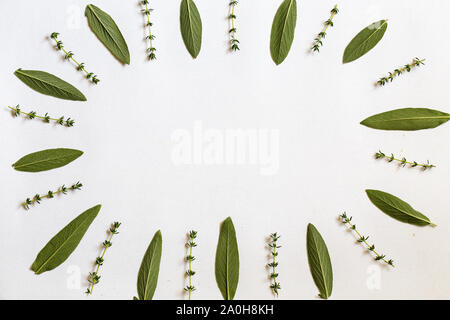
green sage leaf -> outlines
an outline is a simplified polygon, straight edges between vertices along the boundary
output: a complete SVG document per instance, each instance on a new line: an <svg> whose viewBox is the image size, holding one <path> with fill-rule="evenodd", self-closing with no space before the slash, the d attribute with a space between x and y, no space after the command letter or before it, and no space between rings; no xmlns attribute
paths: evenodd
<svg viewBox="0 0 450 320"><path fill-rule="evenodd" d="M233 300L237 289L239 277L239 255L235 229L232 221L229 216L221 225L220 233L217 247L215 263L215 273L216 281L222 295L225 300Z"/></svg>
<svg viewBox="0 0 450 320"><path fill-rule="evenodd" d="M436 226L426 216L412 208L409 204L395 196L391 194L382 191L376 190L366 190L367 195L372 203L379 209L386 214L399 221L419 226L424 226L429 225Z"/></svg>
<svg viewBox="0 0 450 320"><path fill-rule="evenodd" d="M387 29L388 24L388 20L381 20L370 25L357 34L351 41L346 48L343 57L343 63L348 63L358 59L374 48L383 37Z"/></svg>
<svg viewBox="0 0 450 320"><path fill-rule="evenodd" d="M398 109L382 113L372 116L362 121L361 124L371 128L383 130L396 130L411 131L435 128L446 122L450 119L450 115L446 113L435 110L424 108L404 108L402 109Z"/></svg>
<svg viewBox="0 0 450 320"><path fill-rule="evenodd" d="M20 159L12 165L14 169L18 171L31 172L38 172L45 171L65 166L79 157L83 154L83 152L75 149L57 148L59 149L49 149L37 152L32 153L25 156Z"/></svg>
<svg viewBox="0 0 450 320"><path fill-rule="evenodd" d="M146 251L141 264L138 276L137 288L139 300L152 300L155 290L156 290L159 273L161 257L162 253L162 237L161 232L159 229L155 234L153 238Z"/></svg>
<svg viewBox="0 0 450 320"><path fill-rule="evenodd" d="M32 89L42 94L47 95L66 100L81 101L87 101L86 97L76 88L70 84L63 80L53 75L43 71L31 70L27 70L17 69L14 74L18 78L25 84Z"/></svg>
<svg viewBox="0 0 450 320"><path fill-rule="evenodd" d="M99 8L89 3L86 8L85 13L90 27L92 31L111 53L121 62L125 64L130 64L130 56L127 44L121 32L115 22L110 15L103 11Z"/></svg>
<svg viewBox="0 0 450 320"><path fill-rule="evenodd" d="M272 58L276 65L281 64L287 56L290 50L294 38L297 16L297 5L296 0L284 0L276 12L273 22L271 31L270 48Z"/></svg>
<svg viewBox="0 0 450 320"><path fill-rule="evenodd" d="M314 281L320 293L319 296L324 299L327 299L331 296L333 284L333 274L331 262L327 247L322 237L314 225L308 223L307 232L307 251L310 270Z"/></svg>
<svg viewBox="0 0 450 320"><path fill-rule="evenodd" d="M32 265L31 269L37 274L54 269L67 260L67 259L76 248L87 231L89 227L98 214L101 208L100 204L85 211L73 220L49 241L41 251L40 251Z"/></svg>
<svg viewBox="0 0 450 320"><path fill-rule="evenodd" d="M201 48L202 36L202 23L200 15L198 10L193 0L182 0L180 7L180 24L182 37L185 45L188 51L194 59L197 57L200 52Z"/></svg>

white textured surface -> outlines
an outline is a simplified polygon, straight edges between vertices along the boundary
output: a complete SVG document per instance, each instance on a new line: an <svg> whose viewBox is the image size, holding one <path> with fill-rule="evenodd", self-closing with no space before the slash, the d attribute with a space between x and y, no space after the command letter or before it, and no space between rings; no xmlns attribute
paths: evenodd
<svg viewBox="0 0 450 320"><path fill-rule="evenodd" d="M136 294L136 279L142 256L155 231L161 228L164 242L160 277L155 299L183 299L185 232L192 228L199 231L194 298L220 299L214 276L214 259L220 221L231 215L237 230L241 264L237 299L272 299L267 279L265 237L276 230L281 234L280 267L281 299L312 299L318 294L308 270L305 244L306 224L313 222L328 244L334 268L334 299L450 298L449 211L449 123L433 130L406 133L374 131L358 124L369 115L401 107L429 107L449 112L449 43L446 31L450 2L401 0L339 1L340 11L319 55L311 55L307 51L336 1L300 1L295 39L289 57L277 68L271 60L269 49L270 26L280 1L242 0L236 10L240 53L227 53L227 2L196 0L203 22L203 44L198 60L192 60L184 47L179 30L179 1L151 0L158 61L146 62L143 21L137 1L110 0L93 2L113 16L127 40L131 54L131 66L122 67L89 30L82 11L89 1L42 1L32 6L26 1L1 1L0 5L1 54L0 171L1 210L0 215L0 298L65 299L84 299L85 280L110 222L117 220L124 222L101 271L102 280L91 299L129 299ZM279 132L279 170L275 175L263 176L256 165L174 165L171 155L174 144L170 136L179 129L192 130L197 119L207 129L273 129ZM79 213L100 202L104 207L75 252L59 268L36 277L29 269L37 253L51 237ZM50 71L77 86L89 98L87 103L69 102L37 94L14 77L13 72L18 68ZM403 198L438 224L438 228L421 228L398 222L383 214L369 202L364 192L366 188L381 189ZM69 147L84 150L84 156L65 168L35 174L15 172L10 165L27 153L54 147ZM355 34L373 21L389 18L389 29L380 44L362 59L344 66L340 62L345 47ZM364 234L370 235L378 247L398 264L394 270L378 266L335 219L345 209ZM55 51L46 36L55 31L61 32L61 40L103 80L96 88L91 86ZM12 117L5 107L21 103L23 110L70 116L76 120L76 127L68 129ZM45 202L26 213L20 206L20 201L30 195L79 180L85 184L83 191ZM375 161L372 156L379 148L418 161L430 160L439 166L428 173L413 169L399 169L394 165ZM416 56L426 58L428 64L379 90L370 85L379 77ZM71 271L80 269L81 289L73 288Z"/></svg>

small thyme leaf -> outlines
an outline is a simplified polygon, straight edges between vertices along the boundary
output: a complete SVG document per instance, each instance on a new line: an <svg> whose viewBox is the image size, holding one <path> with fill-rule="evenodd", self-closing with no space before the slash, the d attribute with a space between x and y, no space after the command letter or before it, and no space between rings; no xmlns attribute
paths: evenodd
<svg viewBox="0 0 450 320"><path fill-rule="evenodd" d="M67 194L68 190L74 191L76 190L80 190L83 185L79 182L78 182L69 187L65 187L67 186L63 185L56 190L58 191L48 191L48 193L44 195L41 195L37 194L32 198L28 198L23 202L22 206L23 206L25 210L29 210L31 205L40 204L41 200L45 198L49 199L54 198L55 195L62 194Z"/></svg>
<svg viewBox="0 0 450 320"><path fill-rule="evenodd" d="M119 222L114 222L111 226L109 230L109 238L103 242L103 249L102 254L98 257L96 258L95 262L96 268L94 272L90 272L88 277L88 281L90 284L86 291L86 294L91 295L92 295L95 284L99 283L100 277L99 272L100 266L102 266L104 262L104 257L106 252L108 248L112 246L112 242L111 241L114 235L120 233L116 230L120 227L121 223Z"/></svg>
<svg viewBox="0 0 450 320"><path fill-rule="evenodd" d="M282 247L278 246L277 242L280 237L277 233L274 233L270 234L270 240L268 246L269 249L272 257L272 261L266 265L269 266L271 283L270 288L275 296L278 297L279 293L279 290L281 290L281 286L277 279L279 275L276 271L276 267L278 267L278 263L276 259L278 255L278 253L277 249L281 248Z"/></svg>
<svg viewBox="0 0 450 320"><path fill-rule="evenodd" d="M197 246L196 242L195 244L195 240L197 237L197 231L192 230L188 234L188 240L186 244L186 246L189 250L189 254L187 255L185 259L188 264L188 270L186 271L186 275L188 278L188 284L185 288L184 290L189 293L188 294L188 299L191 300L191 293L197 289L192 285L192 276L194 276L196 272L192 270L192 262L196 259L193 255L193 248Z"/></svg>
<svg viewBox="0 0 450 320"><path fill-rule="evenodd" d="M427 59L424 59L414 58L412 63L396 69L392 72L389 72L389 75L381 78L377 81L376 85L383 86L388 83L394 81L395 77L399 76L405 72L411 72L411 71L414 67L418 67L425 64L424 61Z"/></svg>
<svg viewBox="0 0 450 320"><path fill-rule="evenodd" d="M92 83L96 84L100 81L97 76L92 73L89 73L85 68L85 64L81 62L80 64L76 59L73 58L74 54L70 51L66 51L63 44L60 40L58 40L59 33L55 32L54 32L50 35L50 39L53 39L56 43L56 49L63 52L65 55L65 59L73 61L76 65L76 69L85 73L86 73L86 78L90 80L91 80Z"/></svg>
<svg viewBox="0 0 450 320"><path fill-rule="evenodd" d="M406 158L399 159L397 158L392 154L388 156L384 153L381 151L379 151L375 153L375 159L387 159L385 160L389 163L394 161L398 162L401 167L406 167L404 166L408 165L412 168L417 167L421 167L424 171L428 169L430 169L435 167L437 166L430 164L428 160L427 163L423 164L418 163L415 161L411 162L406 160Z"/></svg>
<svg viewBox="0 0 450 320"><path fill-rule="evenodd" d="M320 52L320 47L323 46L323 39L326 37L328 28L334 26L333 20L335 16L339 13L339 8L338 10L337 5L335 5L335 6L331 11L331 15L329 19L324 22L324 26L322 31L317 35L314 41L314 43L311 49L314 52Z"/></svg>
<svg viewBox="0 0 450 320"><path fill-rule="evenodd" d="M351 230L353 230L359 238L356 242L363 243L367 248L367 250L375 255L374 259L377 261L382 261L391 266L394 267L393 261L392 259L388 260L385 259L386 256L378 253L375 249L375 245L373 244L369 244L367 241L369 237L368 236L366 237L362 235L361 234L356 228L356 225L352 224L351 221L352 217L348 217L345 212L340 216L342 223L349 226Z"/></svg>
<svg viewBox="0 0 450 320"><path fill-rule="evenodd" d="M51 118L47 113L43 116L41 116L37 115L35 111L25 112L21 111L20 106L20 105L15 106L17 107L12 107L8 106L8 107L12 112L14 117L18 117L20 114L25 115L29 120L37 118L42 120L45 123L50 123L51 120L57 124L68 127L73 127L75 122L75 120L68 118L64 121L64 116L60 118Z"/></svg>

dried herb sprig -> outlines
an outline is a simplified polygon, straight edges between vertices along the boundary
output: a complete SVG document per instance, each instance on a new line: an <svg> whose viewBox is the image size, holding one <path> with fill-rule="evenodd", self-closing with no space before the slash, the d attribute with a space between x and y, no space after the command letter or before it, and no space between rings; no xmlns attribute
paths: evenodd
<svg viewBox="0 0 450 320"><path fill-rule="evenodd" d="M279 275L276 271L276 267L278 267L278 263L276 259L278 257L278 253L277 249L281 248L282 247L277 245L277 242L280 237L277 233L272 233L270 236L270 241L268 245L269 248L271 252L272 260L267 266L271 269L270 278L272 281L270 287L274 295L278 296L279 292L280 289L281 291L281 286L279 282L277 282L277 279Z"/></svg>
<svg viewBox="0 0 450 320"><path fill-rule="evenodd" d="M367 241L369 237L368 236L366 237L362 235L361 234L356 228L356 225L351 223L352 217L347 217L346 213L344 212L340 217L343 224L347 225L351 228L350 229L354 231L359 238L357 241L360 243L364 243L366 245L367 249L369 252L374 254L375 256L374 260L378 261L382 261L391 266L394 267L394 262L392 259L386 260L386 256L383 254L379 254L375 249L375 245L373 244L369 244Z"/></svg>
<svg viewBox="0 0 450 320"><path fill-rule="evenodd" d="M334 26L334 25L333 21L334 17L340 12L336 4L335 6L331 11L331 15L329 19L324 22L324 27L323 29L317 36L314 40L314 44L311 49L314 52L320 52L320 47L323 46L323 39L326 37L328 28Z"/></svg>
<svg viewBox="0 0 450 320"><path fill-rule="evenodd" d="M393 72L389 72L389 75L381 78L377 81L377 85L382 86L383 86L388 83L393 81L395 77L399 76L405 72L411 72L411 71L414 67L418 67L425 64L424 61L427 59L424 59L414 58L412 63L410 64L405 65L404 67L395 69Z"/></svg>
<svg viewBox="0 0 450 320"><path fill-rule="evenodd" d="M58 40L59 33L55 32L53 32L50 36L50 38L54 40L56 44L56 49L60 51L63 51L65 55L65 59L73 61L77 66L76 69L81 72L83 72L86 74L86 78L92 82L92 83L96 84L100 81L95 73L89 72L85 69L85 63L81 62L80 64L76 59L72 58L74 57L74 53L71 51L67 51L64 47L62 41Z"/></svg>
<svg viewBox="0 0 450 320"><path fill-rule="evenodd" d="M74 126L75 121L69 117L69 118L65 119L65 117L63 116L59 118L54 118L50 117L47 112L44 116L39 116L35 111L25 112L23 112L20 108L20 104L15 107L16 108L8 106L9 109L11 109L14 117L18 117L20 114L24 115L29 119L36 119L34 118L42 119L43 122L47 123L54 122L63 126L70 127Z"/></svg>
<svg viewBox="0 0 450 320"><path fill-rule="evenodd" d="M92 273L90 272L88 277L88 281L90 284L86 291L86 294L91 295L92 295L95 284L99 283L99 281L101 277L98 273L100 268L100 266L102 266L104 262L104 257L106 252L108 248L112 246L112 242L111 241L114 235L120 233L116 230L120 227L121 223L119 222L114 222L111 226L109 230L109 234L110 234L109 238L102 243L103 249L101 256L97 257L95 262L96 266L96 270Z"/></svg>
<svg viewBox="0 0 450 320"><path fill-rule="evenodd" d="M56 190L58 191L48 191L48 193L44 195L41 195L37 194L32 198L27 198L23 204L22 204L25 210L29 210L31 205L40 204L41 201L46 198L49 199L53 198L57 195L59 194L63 194L65 195L69 191L81 190L82 185L79 181L70 187L65 187L67 186L63 185Z"/></svg>
<svg viewBox="0 0 450 320"><path fill-rule="evenodd" d="M406 167L404 166L408 165L412 168L416 167L420 167L424 170L430 169L437 166L431 164L427 159L427 164L421 164L414 161L413 162L407 161L407 159L403 157L402 159L395 158L394 154L391 154L391 156L386 156L383 152L379 151L375 153L375 158L378 159L386 159L388 163L395 161L399 163L401 167Z"/></svg>
<svg viewBox="0 0 450 320"><path fill-rule="evenodd" d="M145 8L140 11L146 16L147 21L145 24L146 27L148 27L148 34L146 38L149 42L149 46L147 50L148 59L151 60L155 60L156 58L156 54L155 56L156 49L153 45L153 39L154 41L156 35L152 34L151 28L153 24L150 20L150 13L154 10L149 7L149 1L147 0L142 0L141 3Z"/></svg>
<svg viewBox="0 0 450 320"><path fill-rule="evenodd" d="M195 274L195 271L192 270L192 262L196 259L193 255L193 248L197 246L196 242L195 244L195 240L197 237L197 231L191 231L189 232L188 237L188 241L185 246L189 249L189 253L185 258L188 263L188 270L186 271L186 275L188 278L188 285L187 285L184 290L188 293L188 297L190 301L191 299L191 293L197 289L192 285L192 278Z"/></svg>
<svg viewBox="0 0 450 320"><path fill-rule="evenodd" d="M236 38L236 34L237 30L235 24L237 17L235 13L235 8L238 3L239 2L235 0L231 0L229 4L230 8L230 13L228 18L229 18L231 26L229 33L231 37L230 42L230 49L231 51L235 51L240 50L239 46L240 42Z"/></svg>

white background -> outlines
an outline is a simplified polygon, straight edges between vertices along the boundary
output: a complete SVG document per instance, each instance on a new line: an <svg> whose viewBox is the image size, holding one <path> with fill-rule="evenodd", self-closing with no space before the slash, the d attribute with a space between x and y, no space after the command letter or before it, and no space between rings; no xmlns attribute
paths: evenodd
<svg viewBox="0 0 450 320"><path fill-rule="evenodd" d="M241 266L236 299L272 299L265 267L267 262L266 237L275 230L281 234L280 265L281 299L315 299L318 293L308 269L305 242L307 224L311 222L320 230L329 248L334 270L333 299L450 299L449 210L449 123L432 130L412 132L382 132L361 126L358 122L371 115L400 107L429 107L449 113L449 46L447 30L450 1L375 0L371 1L339 1L340 11L319 55L307 52L336 1L299 1L295 39L288 58L277 68L270 58L269 42L272 19L281 1L242 0L236 8L238 34L242 50L236 53L227 52L228 1L196 1L204 25L201 55L194 61L184 47L179 29L179 1L151 1L158 60L149 63L145 58L144 27L138 1L109 0L93 2L113 16L128 43L131 54L131 66L121 66L90 31L84 16L84 7L90 1L0 1L1 60L0 165L1 220L0 225L0 299L85 299L86 280L110 223L117 220L123 223L101 270L102 279L91 299L129 299L136 295L136 281L141 259L155 231L163 230L163 253L156 299L184 299L185 233L192 228L198 230L198 246L195 250L195 299L221 299L214 277L214 259L220 222L231 215L237 231ZM174 165L170 155L174 146L171 136L178 129L191 130L198 119L206 129L274 129L280 132L279 171L273 176L262 176L257 165ZM104 207L71 257L56 269L38 276L29 270L34 258L47 241L79 213L101 202ZM12 73L18 68L48 71L75 85L87 96L88 102L72 102L41 95L24 86ZM83 150L86 154L65 168L33 174L14 171L10 165L29 152L63 146ZM435 228L403 224L383 214L368 201L364 189L382 189L407 201L439 226ZM382 19L390 19L385 38L368 55L346 66L340 62L346 45L363 27ZM360 230L397 264L395 270L374 262L336 217L346 209ZM65 45L103 81L94 88L55 50L47 35L58 30ZM77 123L72 129L12 117L6 106L18 104L25 110L73 117ZM43 202L26 213L19 205L24 198L80 180L85 186L82 191ZM417 169L399 169L396 165L374 160L372 155L379 149L419 161L431 160L438 167L425 173ZM426 65L382 88L374 88L373 81L415 57L426 58ZM81 283L78 290L75 285L78 269Z"/></svg>

